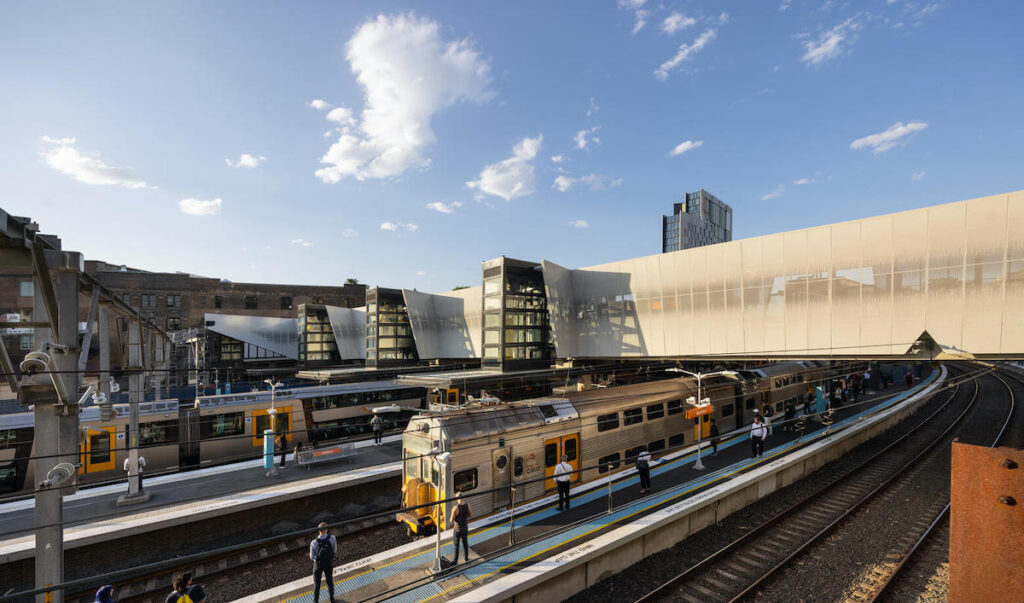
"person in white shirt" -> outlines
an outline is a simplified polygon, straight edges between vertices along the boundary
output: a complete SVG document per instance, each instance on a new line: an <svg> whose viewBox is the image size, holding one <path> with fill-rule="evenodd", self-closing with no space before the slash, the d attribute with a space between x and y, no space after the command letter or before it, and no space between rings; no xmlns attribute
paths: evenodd
<svg viewBox="0 0 1024 603"><path fill-rule="evenodd" d="M644 448L638 455L636 461L636 465L638 472L642 495L650 491L651 487L650 480L650 468L651 454Z"/></svg>
<svg viewBox="0 0 1024 603"><path fill-rule="evenodd" d="M750 435L752 450L752 457L762 457L764 441L768 434L767 429L759 416L755 414L754 421L751 426Z"/></svg>
<svg viewBox="0 0 1024 603"><path fill-rule="evenodd" d="M560 462L555 468L554 474L558 492L558 510L563 511L563 500L565 510L570 509L570 483L573 473L573 468L568 462L568 456L563 454Z"/></svg>
<svg viewBox="0 0 1024 603"><path fill-rule="evenodd" d="M146 466L146 459L140 454L138 458L138 462L139 470L138 474L139 480L139 488L140 492L143 491L143 486L142 482L144 470ZM125 460L122 469L128 473L129 480L133 476L130 472L130 455Z"/></svg>

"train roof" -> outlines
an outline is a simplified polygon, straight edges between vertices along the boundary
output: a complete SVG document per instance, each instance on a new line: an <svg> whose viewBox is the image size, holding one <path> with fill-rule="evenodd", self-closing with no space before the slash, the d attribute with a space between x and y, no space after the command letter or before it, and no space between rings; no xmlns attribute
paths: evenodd
<svg viewBox="0 0 1024 603"><path fill-rule="evenodd" d="M687 377L645 382L609 388L603 388L578 392L570 392L566 395L581 414L598 414L627 407L641 406L669 401L696 395L696 385L693 379ZM712 383L707 387L715 387L718 383Z"/></svg>
<svg viewBox="0 0 1024 603"><path fill-rule="evenodd" d="M818 368L818 365L810 361L784 361L775 363L763 365L749 369L746 371L762 377L771 377L805 371L809 369Z"/></svg>
<svg viewBox="0 0 1024 603"><path fill-rule="evenodd" d="M518 402L485 406L474 406L432 415L419 415L409 426L408 431L416 432L421 429L420 425L436 422L446 431L450 440L456 442L486 435L499 434L526 427L537 427L578 418L577 410L569 400L562 398L541 398L525 402Z"/></svg>

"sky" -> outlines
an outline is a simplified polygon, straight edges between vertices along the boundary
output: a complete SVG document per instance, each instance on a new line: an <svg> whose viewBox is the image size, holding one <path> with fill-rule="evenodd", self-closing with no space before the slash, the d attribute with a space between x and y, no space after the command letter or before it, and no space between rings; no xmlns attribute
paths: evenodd
<svg viewBox="0 0 1024 603"><path fill-rule="evenodd" d="M157 271L182 271L243 282L337 285L352 277L367 284L438 292L480 283L480 262L501 256L581 267L661 252L661 217L689 191L704 188L732 206L737 239L1024 189L1024 37L1020 36L1024 4L1018 1L906 0L728 2L724 1L588 0L556 2L7 2L0 5L0 210L31 218L85 257Z"/></svg>

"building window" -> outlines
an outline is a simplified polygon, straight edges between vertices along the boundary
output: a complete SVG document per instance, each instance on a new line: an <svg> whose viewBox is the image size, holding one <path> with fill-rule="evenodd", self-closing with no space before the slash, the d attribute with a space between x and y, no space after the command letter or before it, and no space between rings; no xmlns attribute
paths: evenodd
<svg viewBox="0 0 1024 603"><path fill-rule="evenodd" d="M141 294L141 307L146 308L156 308L156 294Z"/></svg>
<svg viewBox="0 0 1024 603"><path fill-rule="evenodd" d="M30 297L34 295L34 281L21 281L19 285L19 295L23 297Z"/></svg>
<svg viewBox="0 0 1024 603"><path fill-rule="evenodd" d="M214 296L214 307L218 309L222 308L223 302L222 296L218 295Z"/></svg>
<svg viewBox="0 0 1024 603"><path fill-rule="evenodd" d="M176 317L168 317L167 320L167 331L175 331L180 330L181 326L180 318Z"/></svg>
<svg viewBox="0 0 1024 603"><path fill-rule="evenodd" d="M289 310L293 309L293 302L292 297L288 297L282 296L281 299L281 310Z"/></svg>
<svg viewBox="0 0 1024 603"><path fill-rule="evenodd" d="M207 302L207 299L205 295L201 295L199 299L200 301L200 305L201 305L205 306Z"/></svg>
<svg viewBox="0 0 1024 603"><path fill-rule="evenodd" d="M125 304L131 305L131 294L127 292L121 294L122 299Z"/></svg>
<svg viewBox="0 0 1024 603"><path fill-rule="evenodd" d="M182 295L166 295L166 307L171 308L180 308Z"/></svg>
<svg viewBox="0 0 1024 603"><path fill-rule="evenodd" d="M34 335L20 335L20 350L29 350L32 348L33 340Z"/></svg>
<svg viewBox="0 0 1024 603"><path fill-rule="evenodd" d="M311 303L321 305L325 303L323 297L315 296L310 299L312 299Z"/></svg>
<svg viewBox="0 0 1024 603"><path fill-rule="evenodd" d="M249 310L253 310L257 309L257 300L256 296L250 296L245 296L244 301L244 305L245 309Z"/></svg>

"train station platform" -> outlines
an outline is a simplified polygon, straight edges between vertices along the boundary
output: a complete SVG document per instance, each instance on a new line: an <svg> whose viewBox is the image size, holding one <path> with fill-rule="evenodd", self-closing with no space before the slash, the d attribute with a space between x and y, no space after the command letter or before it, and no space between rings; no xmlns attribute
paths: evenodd
<svg viewBox="0 0 1024 603"><path fill-rule="evenodd" d="M572 509L559 513L555 494L516 507L513 523L510 510L471 521L469 541L472 553L470 560L435 575L430 572L435 560L435 537L425 538L335 569L335 598L346 601L434 601L456 599L464 601L507 600L507 586L492 586L496 581L537 579L535 575L518 573L524 567L535 573L594 554L604 541L616 542L618 530L637 525L649 525L656 515L670 515L684 505L705 505L716 489L744 488L738 481L749 480L753 483L779 468L789 456L814 447L826 447L884 416L890 416L925 398L945 375L943 368L908 390L901 387L870 393L859 401L836 411L829 426L810 419L803 433L781 429L777 420L762 457L752 458L746 429L724 435L717 454L709 456L710 448L703 448L704 472L693 469L697 449L694 445L664 456L652 464L652 493L641 495L634 467L571 489ZM303 603L312 602L311 580L300 580L240 600L246 603L281 601ZM451 532L442 533L442 558L451 559L453 552ZM328 599L325 587L319 598Z"/></svg>
<svg viewBox="0 0 1024 603"><path fill-rule="evenodd" d="M144 479L144 487L151 497L148 501L134 505L118 507L115 502L127 489L125 482L84 489L64 499L65 549L78 547L236 512L400 476L401 434L384 437L381 446L374 446L372 440L356 441L357 454L347 459L311 465L308 469L296 464L289 453L287 466L275 477L267 477L260 459L178 473L167 474ZM27 499L0 504L0 525L4 526L0 539L0 564L30 557L34 554L34 500Z"/></svg>

